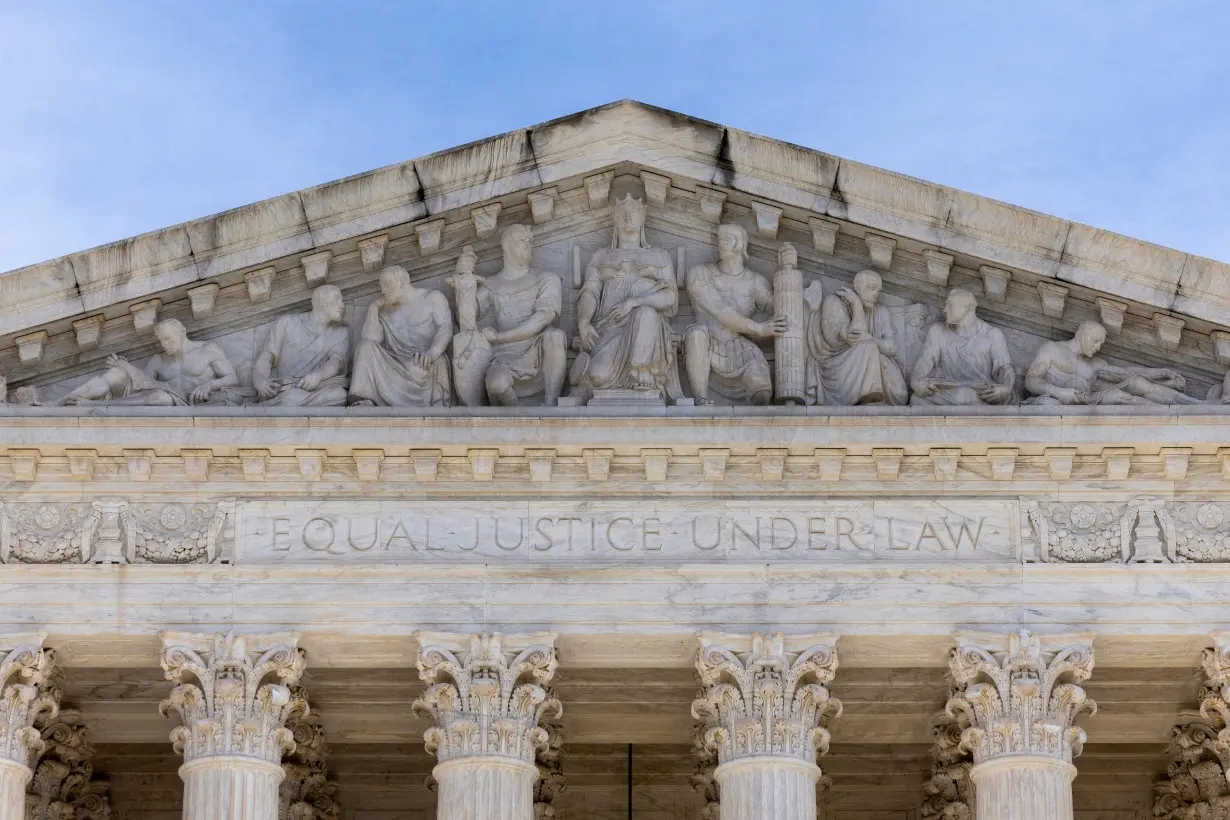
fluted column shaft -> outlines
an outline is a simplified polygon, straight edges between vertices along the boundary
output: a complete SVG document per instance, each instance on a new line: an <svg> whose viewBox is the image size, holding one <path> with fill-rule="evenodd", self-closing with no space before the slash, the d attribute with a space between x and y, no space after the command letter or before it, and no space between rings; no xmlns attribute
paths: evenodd
<svg viewBox="0 0 1230 820"><path fill-rule="evenodd" d="M26 788L32 776L32 771L27 765L10 760L0 759L0 820L24 820L26 804Z"/></svg>
<svg viewBox="0 0 1230 820"><path fill-rule="evenodd" d="M290 716L307 712L307 703L289 688L300 680L305 667L303 654L298 648L296 634L257 635L164 633L162 663L167 678L178 684L161 706L162 714L177 713L182 723L170 733L174 747L186 760L178 771L184 783L183 820L279 820L279 786L283 778L282 755L295 749L292 733L284 726Z"/></svg>
<svg viewBox="0 0 1230 820"><path fill-rule="evenodd" d="M745 757L720 765L714 772L720 791L720 820L766 820L770 818L787 818L791 820L816 820L816 785L822 773L818 765L795 759L774 757Z"/></svg>
<svg viewBox="0 0 1230 820"><path fill-rule="evenodd" d="M977 809L976 817L1002 820L1072 820L1073 814L1071 784L1076 774L1075 766L1057 759L1031 755L996 758L988 762L975 765L970 772L974 784Z"/></svg>
<svg viewBox="0 0 1230 820"><path fill-rule="evenodd" d="M534 820L533 799L534 785L538 777L537 767L524 761L486 756L475 756L454 759L436 766L433 773L438 785L437 820Z"/></svg>
<svg viewBox="0 0 1230 820"><path fill-rule="evenodd" d="M712 775L718 784L719 820L816 820L817 785L822 773L815 760L828 750L829 733L822 723L827 716L840 714L840 702L830 696L826 685L834 678L838 663L833 635L736 634L702 633L697 668L703 690L692 706L692 717L703 721L698 749L716 757L718 764Z"/></svg>
<svg viewBox="0 0 1230 820"><path fill-rule="evenodd" d="M961 635L949 661L958 689L948 701L947 712L962 728L960 747L973 752L974 764L969 774L974 787L977 820L1073 820L1071 784L1077 772L1071 761L1081 753L1086 734L1073 722L1080 713L1097 709L1079 685L1091 676L1093 668L1092 636L1039 636L1024 631L1011 635Z"/></svg>
<svg viewBox="0 0 1230 820"><path fill-rule="evenodd" d="M526 635L422 633L416 635L419 642L418 670L428 689L414 704L415 711L431 718L434 724L424 735L428 751L437 755L438 764L432 771L437 784L437 820L534 820L535 785L539 777L536 755L548 748L548 734L541 721L562 716L562 706L547 687L558 665L553 632Z"/></svg>
<svg viewBox="0 0 1230 820"><path fill-rule="evenodd" d="M254 758L227 756L197 758L181 766L179 772L184 783L183 820L274 820L278 817L279 785L284 775L281 766Z"/></svg>

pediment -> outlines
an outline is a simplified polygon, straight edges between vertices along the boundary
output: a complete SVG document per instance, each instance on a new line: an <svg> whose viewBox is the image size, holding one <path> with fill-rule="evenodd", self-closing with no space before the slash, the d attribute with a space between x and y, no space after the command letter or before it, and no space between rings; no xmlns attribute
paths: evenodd
<svg viewBox="0 0 1230 820"><path fill-rule="evenodd" d="M780 243L796 245L805 279L830 292L870 267L884 278L885 303L899 307L919 305L923 315L936 318L951 287L964 287L980 295L980 316L1005 331L1019 373L1045 339L1068 339L1082 320L1097 319L1111 330L1104 354L1113 361L1180 370L1193 397L1220 383L1230 351L1230 270L1226 265L800 147L633 102L621 102L0 275L0 368L12 388L33 384L52 402L117 353L137 362L157 350L151 327L156 318L178 317L192 338L217 340L244 376L259 340L275 317L308 307L312 287L327 280L343 289L352 332L376 290L380 265L402 264L420 286L443 290L463 245L475 247L481 274L499 268L499 229L514 222L534 225L534 266L559 274L566 285L561 326L572 337L579 267L610 240L612 201L626 193L647 199L649 242L672 253L678 266L713 260L716 224L735 221L749 232L750 267L771 277ZM682 334L692 314L685 298L673 327Z"/></svg>

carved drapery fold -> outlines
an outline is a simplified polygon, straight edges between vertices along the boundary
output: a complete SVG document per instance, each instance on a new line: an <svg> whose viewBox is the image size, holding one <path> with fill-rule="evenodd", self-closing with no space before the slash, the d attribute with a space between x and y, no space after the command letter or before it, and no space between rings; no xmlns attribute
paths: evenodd
<svg viewBox="0 0 1230 820"><path fill-rule="evenodd" d="M161 662L166 678L178 684L159 707L163 716L176 712L183 723L170 733L174 748L188 762L201 757L224 756L248 757L279 765L283 755L295 749L291 731L284 726L288 717L297 712L307 712L307 703L294 695L289 687L298 682L305 668L304 654L297 648L297 635L246 636L231 632L208 636L166 632Z"/></svg>
<svg viewBox="0 0 1230 820"><path fill-rule="evenodd" d="M438 820L531 820L535 815L535 786L541 774L535 760L540 753L549 750L549 735L542 722L562 717L562 705L548 687L558 666L554 632L525 635L418 633L419 648L417 667L427 688L414 704L415 711L431 718L433 725L424 734L427 750L439 759L432 773L438 788Z"/></svg>
<svg viewBox="0 0 1230 820"><path fill-rule="evenodd" d="M297 712L289 717L285 726L292 734L295 749L284 757L282 767L285 776L279 788L280 803L279 820L340 820L341 808L336 799L338 787L328 776L328 747L321 718L314 710L307 713ZM310 702L306 692L300 685L291 688L293 698Z"/></svg>
<svg viewBox="0 0 1230 820"><path fill-rule="evenodd" d="M974 763L969 775L975 787L976 816L980 820L1070 820L1072 816L1071 782L1077 772L1071 761L1080 753L1087 735L1073 723L1077 715L1097 709L1079 684L1091 677L1094 664L1091 635L1039 636L1024 630L1007 635L961 634L950 656L950 670L957 687L945 710L962 727L959 747L973 753Z"/></svg>
<svg viewBox="0 0 1230 820"><path fill-rule="evenodd" d="M719 763L713 773L719 791L718 814L721 820L753 820L769 816L789 820L815 820L817 804L817 784L823 775L815 760L828 750L830 734L824 722L841 714L841 704L828 691L838 666L834 635L820 634L784 637L781 633L744 635L702 633L696 666L702 688L692 706L692 716L705 724L700 747Z"/></svg>
<svg viewBox="0 0 1230 820"><path fill-rule="evenodd" d="M40 732L46 747L35 767L26 798L26 820L109 820L111 814L109 798L110 783L94 775L93 760L96 751L88 738L81 714L74 710L62 710L56 718L45 722Z"/></svg>

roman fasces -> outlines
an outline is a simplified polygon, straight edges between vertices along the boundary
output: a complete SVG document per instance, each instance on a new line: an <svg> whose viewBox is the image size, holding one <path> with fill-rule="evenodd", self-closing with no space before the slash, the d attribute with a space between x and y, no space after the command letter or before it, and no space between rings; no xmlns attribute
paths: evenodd
<svg viewBox="0 0 1230 820"><path fill-rule="evenodd" d="M784 403L829 406L1090 405L1226 403L1230 396L1223 384L1201 399L1185 394L1185 378L1173 369L1112 364L1100 355L1108 331L1096 321L1081 323L1072 338L1041 343L1022 379L1003 331L980 316L975 292L953 287L938 311L884 296L881 274L862 269L841 285L842 273L803 271L793 244L776 244L776 271L768 277L749 266L749 234L738 223L719 224L713 234L713 259L675 271L675 254L651 245L646 234L646 203L627 194L612 207L610 243L577 267L575 289L535 258L534 227L513 223L500 233L500 258L478 275L479 255L470 244L460 249L444 288L423 286L397 263L378 271L376 298L349 313L342 290L328 283L313 290L310 310L280 316L251 336L193 340L179 319L166 318L154 328L159 350L141 367L114 353L101 371L78 382L58 403L155 406L244 405L255 407L490 407L662 403L753 405ZM39 403L31 386L16 391L14 403Z"/></svg>

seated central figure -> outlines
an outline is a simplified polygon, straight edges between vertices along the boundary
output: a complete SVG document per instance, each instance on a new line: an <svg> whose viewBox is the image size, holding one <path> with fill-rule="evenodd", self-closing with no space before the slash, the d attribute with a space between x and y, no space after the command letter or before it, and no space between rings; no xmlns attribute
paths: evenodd
<svg viewBox="0 0 1230 820"><path fill-rule="evenodd" d="M770 369L763 353L749 337L768 338L783 335L789 327L788 316L775 317L763 322L754 320L754 315L771 313L774 307L772 287L766 278L745 267L748 241L746 231L738 225L724 224L719 227L717 239L718 262L692 266L687 275L687 290L698 320L686 330L684 340L685 362L690 386L697 405L710 405L709 390L711 386L728 398L760 405L767 404L772 397L772 381Z"/></svg>
<svg viewBox="0 0 1230 820"><path fill-rule="evenodd" d="M1001 331L976 316L977 298L972 292L957 288L950 292L945 305L945 321L932 324L928 330L923 348L913 370L911 384L914 392L910 405L1000 405L1013 403L1015 390L1015 372L1004 335Z"/></svg>
<svg viewBox="0 0 1230 820"><path fill-rule="evenodd" d="M443 293L413 287L406 269L398 265L383 268L379 276L381 295L369 306L354 360L350 390L350 404L357 406L451 406L451 385L449 361L445 352L451 340L452 320L448 303Z"/></svg>
<svg viewBox="0 0 1230 820"><path fill-rule="evenodd" d="M823 404L841 406L867 404L906 405L909 397L905 366L893 337L893 327L889 309L878 302L882 287L881 277L871 269L856 273L852 283L853 289L843 287L823 299L820 311L814 315L808 330L809 349L818 366L819 395Z"/></svg>
<svg viewBox="0 0 1230 820"><path fill-rule="evenodd" d="M580 352L569 375L577 397L587 401L596 390L629 389L664 394L673 401L681 397L674 346L668 321L678 309L678 291L671 257L663 250L650 247L645 238L645 204L626 195L615 207L613 240L609 248L597 251L588 266L578 301L577 333Z"/></svg>

